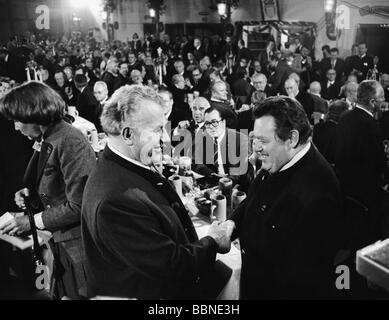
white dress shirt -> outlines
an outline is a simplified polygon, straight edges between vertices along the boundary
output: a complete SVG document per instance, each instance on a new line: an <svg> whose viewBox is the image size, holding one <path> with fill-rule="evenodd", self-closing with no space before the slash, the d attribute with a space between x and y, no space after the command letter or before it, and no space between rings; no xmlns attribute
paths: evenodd
<svg viewBox="0 0 389 320"><path fill-rule="evenodd" d="M225 130L222 135L220 137L216 138L218 143L218 161L217 159L218 165L218 174L220 175L224 175L225 173L224 169L222 156L221 151L221 142L223 139L225 135Z"/></svg>
<svg viewBox="0 0 389 320"><path fill-rule="evenodd" d="M308 152L311 146L311 144L309 141L306 146L301 150L286 164L280 169L280 172L285 170L288 169L294 165L305 156Z"/></svg>

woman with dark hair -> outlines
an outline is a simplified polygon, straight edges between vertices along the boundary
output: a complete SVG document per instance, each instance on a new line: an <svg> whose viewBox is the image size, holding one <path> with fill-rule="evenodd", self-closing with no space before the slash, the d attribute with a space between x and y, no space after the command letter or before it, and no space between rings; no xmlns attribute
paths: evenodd
<svg viewBox="0 0 389 320"><path fill-rule="evenodd" d="M34 219L37 229L50 231L52 235L50 244L54 257L54 265L52 287L53 297L58 298L65 296L76 299L86 296L86 284L83 263L84 256L81 245L80 224L80 215L82 195L85 184L89 174L94 167L96 161L94 152L86 139L80 131L64 121L65 104L61 97L52 89L46 85L39 82L32 81L11 90L2 100L0 104L0 113L9 119L14 121L15 128L30 139L35 140L34 151L24 176L24 188L15 194L15 202L20 208L25 209L27 196L31 209L35 212ZM31 231L30 221L27 215L16 217L0 227L0 232L12 235L24 235Z"/></svg>

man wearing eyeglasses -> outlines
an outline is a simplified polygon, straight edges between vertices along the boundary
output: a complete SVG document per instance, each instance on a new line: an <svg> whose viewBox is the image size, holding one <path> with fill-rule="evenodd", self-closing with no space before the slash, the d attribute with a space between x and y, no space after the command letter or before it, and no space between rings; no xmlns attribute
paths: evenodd
<svg viewBox="0 0 389 320"><path fill-rule="evenodd" d="M205 176L210 176L214 175L222 177L229 176L237 182L240 176L245 175L247 171L248 147L248 140L246 135L226 127L226 115L225 110L216 106L211 107L205 111L205 134L197 138L195 142L195 160L194 171Z"/></svg>
<svg viewBox="0 0 389 320"><path fill-rule="evenodd" d="M322 97L327 100L331 100L336 99L338 98L340 94L340 90L341 86L339 81L336 80L336 76L337 74L335 69L329 69L327 72L327 78L325 82L321 84L322 90Z"/></svg>

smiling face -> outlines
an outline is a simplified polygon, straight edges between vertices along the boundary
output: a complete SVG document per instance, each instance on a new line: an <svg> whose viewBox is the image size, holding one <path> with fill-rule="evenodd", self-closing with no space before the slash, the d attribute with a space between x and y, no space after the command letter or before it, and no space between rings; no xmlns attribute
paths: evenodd
<svg viewBox="0 0 389 320"><path fill-rule="evenodd" d="M150 165L151 161L158 161L157 157L162 157L161 140L164 140L166 132L164 129L166 121L162 107L154 102L145 100L143 104L143 107L136 116L136 124L133 129L133 133L131 136L130 142L134 159L141 162L145 165Z"/></svg>
<svg viewBox="0 0 389 320"><path fill-rule="evenodd" d="M289 140L285 141L285 142L279 139L276 134L276 128L274 118L271 116L263 116L255 121L254 128L253 150L258 157L262 162L262 168L271 173L277 172L287 163L291 160L291 156L289 155L289 151L291 148Z"/></svg>

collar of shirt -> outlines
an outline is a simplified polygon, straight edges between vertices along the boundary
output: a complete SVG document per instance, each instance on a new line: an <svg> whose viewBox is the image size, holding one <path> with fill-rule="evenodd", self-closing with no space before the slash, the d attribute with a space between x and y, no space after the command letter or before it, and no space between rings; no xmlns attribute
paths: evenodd
<svg viewBox="0 0 389 320"><path fill-rule="evenodd" d="M360 109L364 111L370 115L370 116L374 118L374 117L373 113L372 113L364 108L358 104L356 104L355 107L356 108Z"/></svg>
<svg viewBox="0 0 389 320"><path fill-rule="evenodd" d="M102 106L108 99L108 97L105 97L100 103Z"/></svg>
<svg viewBox="0 0 389 320"><path fill-rule="evenodd" d="M285 170L288 169L294 165L302 158L306 155L309 150L311 146L311 144L309 141L308 144L301 150L285 165L280 169L280 172Z"/></svg>
<svg viewBox="0 0 389 320"><path fill-rule="evenodd" d="M211 98L210 100L214 102L220 102L224 103L225 101L212 97Z"/></svg>
<svg viewBox="0 0 389 320"><path fill-rule="evenodd" d="M204 126L204 122L200 122L202 123L198 123L194 124L197 125L196 132L196 133Z"/></svg>
<svg viewBox="0 0 389 320"><path fill-rule="evenodd" d="M8 62L9 54L7 54L4 60L6 61L4 62Z"/></svg>
<svg viewBox="0 0 389 320"><path fill-rule="evenodd" d="M311 91L311 94L317 96L321 98L321 95L318 93L312 93Z"/></svg>
<svg viewBox="0 0 389 320"><path fill-rule="evenodd" d="M334 85L335 81L328 81L327 85L329 86Z"/></svg>
<svg viewBox="0 0 389 320"><path fill-rule="evenodd" d="M151 168L147 166L146 166L140 162L136 160L130 158L124 155L119 151L116 149L108 142L107 145L111 151L120 157L127 161L132 163L133 164L149 170L151 170Z"/></svg>
<svg viewBox="0 0 389 320"><path fill-rule="evenodd" d="M362 59L367 55L365 54L364 54L359 57Z"/></svg>

